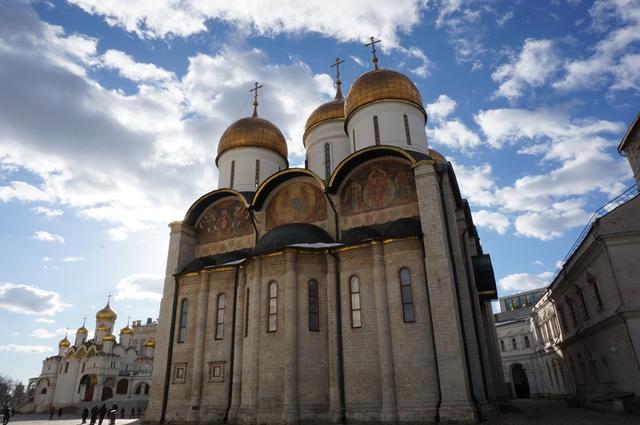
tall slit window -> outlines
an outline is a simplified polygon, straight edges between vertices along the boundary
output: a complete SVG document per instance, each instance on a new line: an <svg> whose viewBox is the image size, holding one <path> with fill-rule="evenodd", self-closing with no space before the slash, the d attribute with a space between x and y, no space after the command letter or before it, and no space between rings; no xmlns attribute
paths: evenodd
<svg viewBox="0 0 640 425"><path fill-rule="evenodd" d="M187 328L188 320L188 314L189 304L188 299L182 299L181 305L180 324L178 336L178 343L184 343L186 339Z"/></svg>
<svg viewBox="0 0 640 425"><path fill-rule="evenodd" d="M330 176L331 172L331 160L330 147L329 143L325 143L324 146L325 167L325 179L328 180Z"/></svg>
<svg viewBox="0 0 640 425"><path fill-rule="evenodd" d="M248 336L249 324L249 314L250 300L249 295L250 297L250 291L248 287L246 290L245 302L244 321L244 336L246 337Z"/></svg>
<svg viewBox="0 0 640 425"><path fill-rule="evenodd" d="M309 331L319 331L319 296L318 283L315 279L311 279L308 284L308 298L309 320Z"/></svg>
<svg viewBox="0 0 640 425"><path fill-rule="evenodd" d="M399 274L400 278L401 292L403 315L403 320L406 322L411 322L415 321L415 316L413 298L412 293L410 272L408 268L401 268Z"/></svg>
<svg viewBox="0 0 640 425"><path fill-rule="evenodd" d="M527 335L525 335L524 338L524 343L526 348L529 348L530 347L530 343L529 339Z"/></svg>
<svg viewBox="0 0 640 425"><path fill-rule="evenodd" d="M598 311L601 311L604 307L602 298L599 289L596 279L592 276L588 274L587 279L587 280L592 289L594 293L595 298L598 305Z"/></svg>
<svg viewBox="0 0 640 425"><path fill-rule="evenodd" d="M268 332L275 332L277 329L277 297L278 293L277 282L273 281L269 283L269 298L268 321Z"/></svg>
<svg viewBox="0 0 640 425"><path fill-rule="evenodd" d="M378 117L379 116L375 115L373 117L374 134L375 140L375 144L378 145L380 144L380 134L378 121Z"/></svg>
<svg viewBox="0 0 640 425"><path fill-rule="evenodd" d="M352 328L358 328L362 327L361 313L360 292L360 287L359 280L357 276L352 276L350 280L350 292L351 314L351 322Z"/></svg>
<svg viewBox="0 0 640 425"><path fill-rule="evenodd" d="M230 180L230 188L233 188L234 184L235 170L235 160L233 160L231 161Z"/></svg>
<svg viewBox="0 0 640 425"><path fill-rule="evenodd" d="M260 160L258 159L256 159L255 166L255 187L258 187L260 179Z"/></svg>
<svg viewBox="0 0 640 425"><path fill-rule="evenodd" d="M503 340L500 340L500 343L501 351L503 351L504 353L505 349L505 344Z"/></svg>
<svg viewBox="0 0 640 425"><path fill-rule="evenodd" d="M217 312L216 317L215 340L219 340L223 339L224 331L224 324L225 302L225 294L220 294L217 299Z"/></svg>
<svg viewBox="0 0 640 425"><path fill-rule="evenodd" d="M356 138L355 129L353 129L352 132L352 138L353 148L353 152L357 151L356 150Z"/></svg>
<svg viewBox="0 0 640 425"><path fill-rule="evenodd" d="M585 298L582 289L578 288L576 291L581 303L583 316L585 319L589 319L589 314Z"/></svg>
<svg viewBox="0 0 640 425"><path fill-rule="evenodd" d="M406 114L403 114L404 125L405 131L406 141L408 145L411 145L412 144L409 126L408 117Z"/></svg>

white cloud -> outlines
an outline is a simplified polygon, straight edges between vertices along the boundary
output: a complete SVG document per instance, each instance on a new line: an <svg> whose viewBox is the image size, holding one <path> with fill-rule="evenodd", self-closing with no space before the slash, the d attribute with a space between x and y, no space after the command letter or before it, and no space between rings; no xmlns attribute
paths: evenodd
<svg viewBox="0 0 640 425"><path fill-rule="evenodd" d="M544 39L538 40L529 38L525 40L520 54L509 63L501 65L493 72L491 76L493 80L500 83L498 90L493 95L497 97L505 97L510 100L514 100L522 95L527 86L532 87L538 87L546 83L549 78L553 75L560 65L560 61L555 52L553 41Z"/></svg>
<svg viewBox="0 0 640 425"><path fill-rule="evenodd" d="M554 274L551 272L543 272L539 274L519 273L510 274L504 277L499 280L499 288L504 291L514 292L518 292L531 290L546 287L549 283Z"/></svg>
<svg viewBox="0 0 640 425"><path fill-rule="evenodd" d="M638 60L634 57L640 40L640 0L600 0L595 2L590 10L593 21L593 27L597 30L605 32L604 37L591 49L593 53L588 57L569 61L565 64L565 76L554 83L554 87L563 90L586 89L594 89L610 81L612 90L619 90L631 88L638 89L637 82L637 77L629 79L631 71L624 67L636 64Z"/></svg>
<svg viewBox="0 0 640 425"><path fill-rule="evenodd" d="M544 266L544 263L540 260L535 260L530 264L534 265L539 266Z"/></svg>
<svg viewBox="0 0 640 425"><path fill-rule="evenodd" d="M10 344L5 345L0 345L0 351L8 351L22 353L35 353L42 354L52 352L54 351L52 347L40 345L28 345Z"/></svg>
<svg viewBox="0 0 640 425"><path fill-rule="evenodd" d="M445 95L440 95L434 103L428 104L426 108L431 120L433 127L428 127L426 132L431 143L466 152L480 145L481 141L478 135L469 129L460 119L454 118L448 119L455 109L457 105L456 101Z"/></svg>
<svg viewBox="0 0 640 425"><path fill-rule="evenodd" d="M145 63L137 63L132 57L121 51L111 49L106 51L102 58L102 62L106 67L116 69L124 77L136 82L155 81L163 81L175 79L175 74L153 64Z"/></svg>
<svg viewBox="0 0 640 425"><path fill-rule="evenodd" d="M472 206L478 205L481 206L490 206L495 204L495 197L494 192L497 188L496 184L492 175L492 168L490 164L486 164L470 166L465 166L454 163L453 166L462 195L468 200Z"/></svg>
<svg viewBox="0 0 640 425"><path fill-rule="evenodd" d="M303 2L288 0L269 2L256 1L249 3L230 0L211 1L205 0L193 0L186 2L159 2L155 0L139 1L133 3L125 1L68 0L89 13L103 16L108 25L121 27L142 37L156 37L187 36L207 31L206 22L210 20L225 21L243 29L247 33L271 36L283 33L317 33L343 41L363 41L374 33L390 46L397 45L399 33L408 31L419 22L421 9L426 5L422 0L399 0L370 3L353 0L311 0Z"/></svg>
<svg viewBox="0 0 640 425"><path fill-rule="evenodd" d="M77 262L85 260L84 259L83 257L71 256L64 257L60 258L53 258L46 256L41 259L42 262L71 262L69 263Z"/></svg>
<svg viewBox="0 0 640 425"><path fill-rule="evenodd" d="M505 235L510 226L510 222L507 216L501 213L484 210L480 210L473 213L473 218L474 224L479 227L483 227L494 231L501 235Z"/></svg>
<svg viewBox="0 0 640 425"><path fill-rule="evenodd" d="M63 244L64 244L64 238L61 236L57 234L53 234L45 231L36 231L33 237L38 240L42 241L53 242L57 242Z"/></svg>
<svg viewBox="0 0 640 425"><path fill-rule="evenodd" d="M55 323L55 320L47 318L39 317L41 318L36 318L34 321L38 323L42 323L51 324Z"/></svg>
<svg viewBox="0 0 640 425"><path fill-rule="evenodd" d="M0 308L13 313L29 315L38 315L51 316L71 306L62 302L61 295L57 292L44 290L33 286L22 284L4 283L0 283Z"/></svg>
<svg viewBox="0 0 640 425"><path fill-rule="evenodd" d="M353 55L350 55L350 57L355 63L361 67L365 67L366 68L368 66L366 62L362 59Z"/></svg>
<svg viewBox="0 0 640 425"><path fill-rule="evenodd" d="M35 214L44 216L47 218L52 218L57 217L63 215L64 211L60 209L55 209L39 206L38 207L32 208L32 210Z"/></svg>
<svg viewBox="0 0 640 425"><path fill-rule="evenodd" d="M524 236L531 237L543 240L550 240L562 236L566 230L577 227L585 226L591 214L583 209L583 201L575 200L570 200L552 204L551 207L539 212L529 212L521 215L516 218L515 222L516 234Z"/></svg>
<svg viewBox="0 0 640 425"><path fill-rule="evenodd" d="M36 328L38 329L33 329L30 334L32 336L37 338L46 339L53 338L57 336L63 336L69 332L65 329L61 328L54 331L50 331L42 328Z"/></svg>
<svg viewBox="0 0 640 425"><path fill-rule="evenodd" d="M485 34L485 26L481 23L484 14L493 12L491 8L485 7L480 3L467 0L438 0L430 3L432 8L437 10L436 27L440 29L444 29L447 33L448 39L454 49L457 61L464 63L471 63L474 71L483 68L481 59L486 51L483 45L483 41Z"/></svg>
<svg viewBox="0 0 640 425"><path fill-rule="evenodd" d="M50 199L48 194L36 187L25 182L19 181L13 181L5 186L0 186L0 201L7 202L12 200L25 201L47 201Z"/></svg>
<svg viewBox="0 0 640 425"><path fill-rule="evenodd" d="M145 273L129 275L128 276L119 281L116 287L116 291L115 300L147 300L158 301L161 299L162 295L164 276L155 274Z"/></svg>

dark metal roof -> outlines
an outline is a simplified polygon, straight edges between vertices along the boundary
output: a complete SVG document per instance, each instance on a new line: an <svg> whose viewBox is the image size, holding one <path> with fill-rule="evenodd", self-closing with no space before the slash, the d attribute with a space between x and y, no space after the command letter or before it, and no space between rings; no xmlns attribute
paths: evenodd
<svg viewBox="0 0 640 425"><path fill-rule="evenodd" d="M271 230L259 239L256 245L254 253L260 253L280 249L291 245L305 243L334 243L333 238L323 229L314 225L306 223L293 223L279 226Z"/></svg>
<svg viewBox="0 0 640 425"><path fill-rule="evenodd" d="M205 268L220 265L239 260L249 257L251 254L251 249L243 249L240 250L202 257L197 258L190 262L182 271L182 273L194 272Z"/></svg>
<svg viewBox="0 0 640 425"><path fill-rule="evenodd" d="M422 234L421 224L416 216L411 218L404 218L391 222L353 228L342 233L341 244L352 244L374 239L385 238L395 238L419 235Z"/></svg>

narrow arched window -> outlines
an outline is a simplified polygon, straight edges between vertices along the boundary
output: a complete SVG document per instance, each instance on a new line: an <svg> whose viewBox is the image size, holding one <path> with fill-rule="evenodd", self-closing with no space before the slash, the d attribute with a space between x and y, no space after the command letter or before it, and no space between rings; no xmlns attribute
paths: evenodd
<svg viewBox="0 0 640 425"><path fill-rule="evenodd" d="M188 299L182 299L181 306L180 320L179 324L178 343L184 343L186 339L187 328L188 320L188 314L189 304Z"/></svg>
<svg viewBox="0 0 640 425"><path fill-rule="evenodd" d="M402 306L403 314L403 318L404 322L411 322L415 321L415 316L413 298L412 293L410 272L408 268L401 268L399 274L400 278Z"/></svg>
<svg viewBox="0 0 640 425"><path fill-rule="evenodd" d="M309 321L309 331L319 331L319 296L318 283L315 279L311 279L308 284L308 299Z"/></svg>
<svg viewBox="0 0 640 425"><path fill-rule="evenodd" d="M515 338L512 338L512 348L513 350L517 350L517 342Z"/></svg>
<svg viewBox="0 0 640 425"><path fill-rule="evenodd" d="M352 328L360 328L362 325L361 315L360 292L360 287L359 280L357 276L352 276L350 280L350 292L351 314L351 322Z"/></svg>
<svg viewBox="0 0 640 425"><path fill-rule="evenodd" d="M410 145L412 144L409 126L408 117L406 114L403 114L404 125L405 131L405 135L407 144Z"/></svg>
<svg viewBox="0 0 640 425"><path fill-rule="evenodd" d="M216 328L215 329L215 340L219 340L223 339L224 331L224 324L225 302L225 295L221 293L218 297L217 302Z"/></svg>
<svg viewBox="0 0 640 425"><path fill-rule="evenodd" d="M250 297L250 291L248 287L247 287L246 291L245 302L244 323L244 336L246 337L248 336L249 324L249 314L250 300L249 295Z"/></svg>
<svg viewBox="0 0 640 425"><path fill-rule="evenodd" d="M235 170L235 160L233 160L231 161L230 180L230 188L233 188L234 184Z"/></svg>
<svg viewBox="0 0 640 425"><path fill-rule="evenodd" d="M526 348L529 348L530 347L530 343L529 339L527 335L525 335L524 338L524 343Z"/></svg>
<svg viewBox="0 0 640 425"><path fill-rule="evenodd" d="M278 291L277 282L273 281L269 283L269 297L268 320L268 332L275 332L277 329L277 301Z"/></svg>
<svg viewBox="0 0 640 425"><path fill-rule="evenodd" d="M588 274L587 279L587 280L590 286L594 293L598 306L598 311L601 311L604 307L602 298L599 289L596 279L592 276Z"/></svg>
<svg viewBox="0 0 640 425"><path fill-rule="evenodd" d="M356 136L355 129L352 130L352 135L353 151L354 153L356 150Z"/></svg>
<svg viewBox="0 0 640 425"><path fill-rule="evenodd" d="M583 315L584 319L589 319L589 314L587 304L585 299L584 294L581 288L577 288L576 292L579 298L582 308Z"/></svg>
<svg viewBox="0 0 640 425"><path fill-rule="evenodd" d="M325 143L324 146L325 167L325 179L328 180L330 176L331 172L331 158L330 147L329 143Z"/></svg>
<svg viewBox="0 0 640 425"><path fill-rule="evenodd" d="M375 144L378 145L380 144L380 134L378 121L378 117L379 116L375 115L373 117L374 134L375 140Z"/></svg>
<svg viewBox="0 0 640 425"><path fill-rule="evenodd" d="M258 159L256 159L255 166L255 187L258 187L260 180L260 160Z"/></svg>
<svg viewBox="0 0 640 425"><path fill-rule="evenodd" d="M503 340L500 340L500 345L502 353L503 352L505 351L505 344Z"/></svg>

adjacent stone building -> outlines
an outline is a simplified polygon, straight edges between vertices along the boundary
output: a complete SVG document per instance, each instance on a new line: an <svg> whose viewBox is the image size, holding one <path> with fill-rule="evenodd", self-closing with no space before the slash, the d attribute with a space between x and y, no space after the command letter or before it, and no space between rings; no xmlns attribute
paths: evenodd
<svg viewBox="0 0 640 425"><path fill-rule="evenodd" d="M379 69L374 55L375 68L356 79L344 99L338 78L336 99L315 109L307 121L304 135L307 168L289 168L285 138L275 125L258 116L256 92L253 116L234 122L223 134L218 145L219 188L204 195L193 204L182 221L172 223L150 402L145 421L152 422L274 424L311 423L396 423L473 422L490 415L505 396L490 301L497 297L490 257L482 250L467 202L461 197L453 169L444 157L427 146L425 128L427 117L419 90L406 76L389 69Z"/></svg>
<svg viewBox="0 0 640 425"><path fill-rule="evenodd" d="M60 341L58 354L44 359L41 375L30 380L29 401L21 410L32 412L47 412L51 406L57 408L80 410L86 407L101 406L104 402L110 407L115 403L120 408L124 407L128 414L132 408L142 412L148 403L157 329L157 323L148 318L145 324L138 320L120 329L118 341L113 333L117 316L108 303L105 307L96 313L96 324L93 338L88 340L89 330L83 325L77 329L73 343L66 337Z"/></svg>

